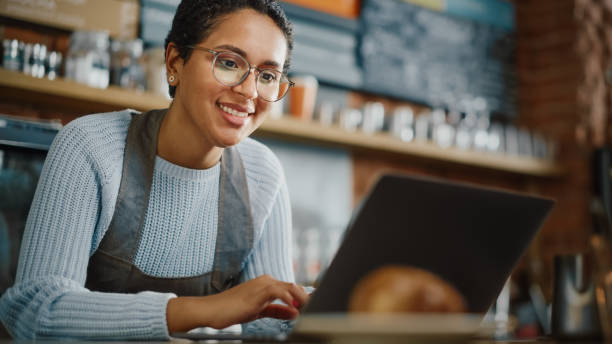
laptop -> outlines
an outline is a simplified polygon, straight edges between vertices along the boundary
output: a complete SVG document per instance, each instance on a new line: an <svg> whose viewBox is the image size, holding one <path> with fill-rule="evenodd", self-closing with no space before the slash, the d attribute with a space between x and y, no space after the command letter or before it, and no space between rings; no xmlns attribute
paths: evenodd
<svg viewBox="0 0 612 344"><path fill-rule="evenodd" d="M288 339L328 338L336 332L351 332L362 337L368 330L372 334L393 333L399 329L404 336L413 331L420 336L427 337L427 324L439 324L431 328L432 335L448 334L455 335L474 333L482 317L497 297L512 270L538 231L554 204L552 200L525 194L472 185L421 177L388 174L381 177L354 213L338 251L321 279L318 287L301 313ZM347 315L349 299L352 289L360 279L373 270L386 265L407 265L430 271L453 285L465 298L469 315L454 314L444 315L403 315L377 321L366 315ZM239 339L244 341L261 340L257 338L192 334L177 334L177 336L193 339ZM264 340L281 340L286 338L278 336Z"/></svg>

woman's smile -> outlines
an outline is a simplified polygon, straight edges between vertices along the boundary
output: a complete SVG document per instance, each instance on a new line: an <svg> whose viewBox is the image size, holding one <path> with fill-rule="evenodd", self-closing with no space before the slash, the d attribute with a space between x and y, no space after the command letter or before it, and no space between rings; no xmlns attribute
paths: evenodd
<svg viewBox="0 0 612 344"><path fill-rule="evenodd" d="M218 107L226 121L235 126L241 127L245 125L249 121L251 116L253 116L255 111L235 104L227 103L217 103Z"/></svg>

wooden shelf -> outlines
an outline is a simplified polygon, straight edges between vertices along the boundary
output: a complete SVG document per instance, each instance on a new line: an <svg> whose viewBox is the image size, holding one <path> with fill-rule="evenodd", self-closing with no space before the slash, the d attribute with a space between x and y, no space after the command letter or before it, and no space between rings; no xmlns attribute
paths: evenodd
<svg viewBox="0 0 612 344"><path fill-rule="evenodd" d="M345 147L351 149L363 149L397 154L415 158L420 158L533 176L556 176L562 174L562 169L554 163L538 159L519 157L511 157L500 154L482 153L452 148L445 149L429 142L403 142L387 134L366 135L360 132L348 132L336 127L328 127L312 122L302 121L287 116L278 119L268 118L255 134L263 136L271 136L320 144ZM63 79L53 80L35 78L19 73L0 68L0 92L3 97L12 99L27 98L22 101L57 102L79 102L91 105L92 108L101 107L112 109L130 108L142 111L167 107L170 101L163 96L111 87L103 90L90 87ZM22 97L12 97L19 94Z"/></svg>
<svg viewBox="0 0 612 344"><path fill-rule="evenodd" d="M317 123L302 121L288 117L267 120L255 133L290 139L297 139L352 148L380 151L400 154L413 157L435 160L514 173L536 176L557 176L563 173L562 168L551 162L539 159L465 150L454 148L442 148L430 142L403 142L389 135L383 133L368 135L358 131L349 132L333 126L327 127Z"/></svg>
<svg viewBox="0 0 612 344"><path fill-rule="evenodd" d="M23 98L23 91L29 93L32 101L41 100L31 96L36 95L43 96L43 101L50 101L52 97L60 101L75 101L86 102L93 105L111 108L128 108L143 111L168 107L170 103L169 99L162 96L149 93L123 89L118 87L112 86L106 89L100 89L94 88L65 79L61 79L51 80L43 78L36 78L20 73L0 68L0 87L6 92L5 96L9 96L16 91L21 91L18 98Z"/></svg>

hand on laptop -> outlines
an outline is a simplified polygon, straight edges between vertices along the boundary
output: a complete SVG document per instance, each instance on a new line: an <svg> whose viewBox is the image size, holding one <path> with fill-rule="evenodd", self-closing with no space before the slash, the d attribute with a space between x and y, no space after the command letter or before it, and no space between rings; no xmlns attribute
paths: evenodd
<svg viewBox="0 0 612 344"><path fill-rule="evenodd" d="M257 278L248 281L218 294L201 297L180 297L169 300L167 308L167 320L169 332L184 332L196 327L209 327L220 329L236 324L243 323L266 317L281 319L294 319L299 313L300 308L307 303L309 297L302 287L295 284L276 280L266 274ZM281 300L284 304L273 303L277 298Z"/></svg>

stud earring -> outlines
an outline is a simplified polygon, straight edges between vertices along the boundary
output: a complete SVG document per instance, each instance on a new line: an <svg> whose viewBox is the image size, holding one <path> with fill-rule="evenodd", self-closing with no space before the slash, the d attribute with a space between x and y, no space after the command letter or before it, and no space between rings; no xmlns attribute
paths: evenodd
<svg viewBox="0 0 612 344"><path fill-rule="evenodd" d="M175 77L174 75L170 75L168 80L169 80L170 83L173 83L175 81Z"/></svg>

